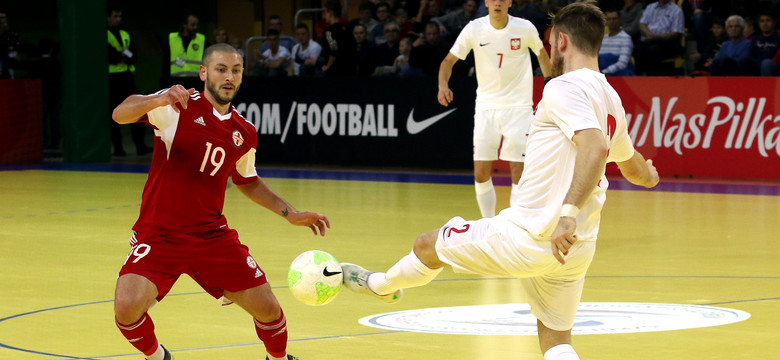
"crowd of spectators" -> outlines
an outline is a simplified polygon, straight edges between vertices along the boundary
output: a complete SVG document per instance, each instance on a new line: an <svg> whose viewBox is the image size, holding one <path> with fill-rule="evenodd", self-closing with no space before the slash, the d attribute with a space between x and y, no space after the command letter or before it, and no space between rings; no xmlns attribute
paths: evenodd
<svg viewBox="0 0 780 360"><path fill-rule="evenodd" d="M733 1L727 0L602 0L598 2L607 15L608 23L600 55L600 67L606 75L724 75L777 76L780 71L780 36L776 30L774 13L780 5L776 0ZM439 64L463 27L470 21L486 14L484 0L420 0L416 1L364 0L359 6L358 16L353 19L342 18L341 0L326 1L326 7L333 16L323 15L324 23L314 29L314 41L322 46L321 54L308 71L294 74L298 76L354 75L359 76L415 76L436 75ZM577 0L514 0L509 14L531 20L548 45L549 15L561 7ZM340 67L334 72L329 64L332 56L339 57L349 68ZM456 73L468 74L472 63L468 59ZM333 34L352 34L351 39L336 40ZM344 29L335 29L336 22Z"/></svg>

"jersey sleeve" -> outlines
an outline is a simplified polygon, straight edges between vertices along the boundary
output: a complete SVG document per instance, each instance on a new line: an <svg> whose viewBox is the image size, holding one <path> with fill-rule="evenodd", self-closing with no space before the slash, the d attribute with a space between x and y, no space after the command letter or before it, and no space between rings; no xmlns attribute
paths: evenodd
<svg viewBox="0 0 780 360"><path fill-rule="evenodd" d="M530 27L528 32L528 36L527 43L529 48L534 54L538 56L543 48L543 42L539 35L538 31L535 26L529 23Z"/></svg>
<svg viewBox="0 0 780 360"><path fill-rule="evenodd" d="M235 168L231 175L233 183L237 185L244 185L255 181L258 177L255 165L255 157L256 149L252 148L244 154L236 163Z"/></svg>
<svg viewBox="0 0 780 360"><path fill-rule="evenodd" d="M635 150L627 130L627 126L619 126L616 133L611 141L609 150L608 161L615 162L620 162L629 160L634 154ZM618 120L617 124L626 124L625 113L621 114L622 119Z"/></svg>
<svg viewBox="0 0 780 360"><path fill-rule="evenodd" d="M545 105L549 110L551 119L563 132L569 139L573 138L576 131L593 128L598 129L603 131L592 107L585 93L580 89L567 82L558 80L548 83L545 87L543 93L543 99L550 99L545 101Z"/></svg>
<svg viewBox="0 0 780 360"><path fill-rule="evenodd" d="M469 22L463 29L457 38L449 52L461 60L463 60L467 57L473 46L471 33L473 28L473 22Z"/></svg>
<svg viewBox="0 0 780 360"><path fill-rule="evenodd" d="M156 130L164 131L177 121L179 117L179 113L170 105L160 107L156 108L147 113L146 117L149 124L153 126Z"/></svg>

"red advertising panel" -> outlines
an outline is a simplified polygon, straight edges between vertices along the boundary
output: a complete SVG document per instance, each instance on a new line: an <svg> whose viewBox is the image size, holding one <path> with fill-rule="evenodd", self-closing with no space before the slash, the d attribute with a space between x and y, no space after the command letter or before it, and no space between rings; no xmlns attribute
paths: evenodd
<svg viewBox="0 0 780 360"><path fill-rule="evenodd" d="M745 178L780 179L780 82L779 78L735 77L726 78L710 77L688 78L646 77L610 77L609 81L621 96L626 111L630 134L635 146L647 157L654 159L662 175L705 176Z"/></svg>

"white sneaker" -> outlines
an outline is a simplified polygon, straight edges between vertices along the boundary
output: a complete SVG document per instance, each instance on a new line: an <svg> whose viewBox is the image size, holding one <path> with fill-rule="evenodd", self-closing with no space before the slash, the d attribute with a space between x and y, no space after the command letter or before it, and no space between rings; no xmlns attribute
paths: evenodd
<svg viewBox="0 0 780 360"><path fill-rule="evenodd" d="M399 301L403 294L403 290L399 289L392 293L383 295L378 294L368 287L367 282L368 278L373 272L367 270L355 264L347 263L341 263L343 275L343 283L346 287L355 292L370 295L386 303L395 303Z"/></svg>

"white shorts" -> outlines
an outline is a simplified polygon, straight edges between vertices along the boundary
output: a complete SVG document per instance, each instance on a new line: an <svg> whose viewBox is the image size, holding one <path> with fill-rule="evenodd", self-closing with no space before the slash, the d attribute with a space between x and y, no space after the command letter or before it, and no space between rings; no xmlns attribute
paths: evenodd
<svg viewBox="0 0 780 360"><path fill-rule="evenodd" d="M516 108L477 110L474 117L474 127L473 140L475 161L493 161L499 159L512 162L524 162L526 146L529 128L533 118L533 109L529 107L518 107Z"/></svg>
<svg viewBox="0 0 780 360"><path fill-rule="evenodd" d="M500 214L495 217L471 221L467 221L460 217L452 218L439 232L436 243L436 250L440 259L453 267L454 271L462 273L472 273L495 277L512 277L519 278L528 298L532 313L548 328L559 331L565 331L572 328L584 285L584 277L595 253L596 241L583 241L575 243L565 258L566 264L560 264L552 254L550 241L536 241L523 229L509 221L507 217Z"/></svg>

